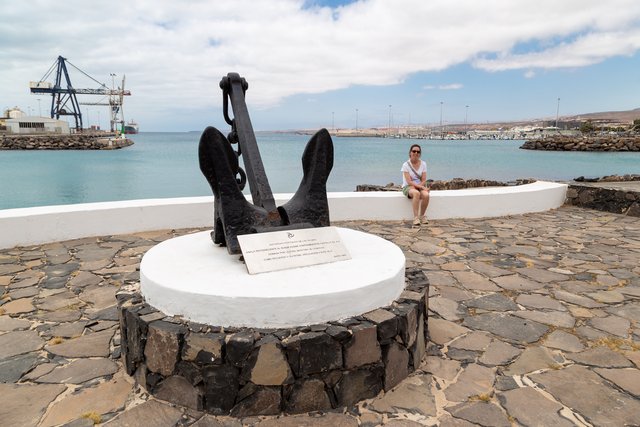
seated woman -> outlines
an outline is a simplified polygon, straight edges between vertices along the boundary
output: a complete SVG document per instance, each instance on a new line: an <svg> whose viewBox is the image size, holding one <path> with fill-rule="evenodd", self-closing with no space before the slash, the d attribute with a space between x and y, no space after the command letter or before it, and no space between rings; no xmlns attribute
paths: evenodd
<svg viewBox="0 0 640 427"><path fill-rule="evenodd" d="M425 214L429 201L429 190L426 185L426 163L421 160L421 148L418 144L414 144L410 147L409 160L403 164L401 170L403 173L403 194L412 200L413 216L414 216L413 225L418 226L421 224L428 224L428 220Z"/></svg>

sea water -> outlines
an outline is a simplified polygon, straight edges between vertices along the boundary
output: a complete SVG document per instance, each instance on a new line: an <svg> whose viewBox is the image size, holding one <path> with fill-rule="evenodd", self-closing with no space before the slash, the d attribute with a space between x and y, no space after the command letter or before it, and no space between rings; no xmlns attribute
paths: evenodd
<svg viewBox="0 0 640 427"><path fill-rule="evenodd" d="M106 151L61 150L57 151L0 151L0 209L106 201L212 195L211 189L199 169L197 150L200 132L182 133L142 133L130 136L135 145L120 150ZM353 191L358 184L401 183L400 165L407 159L410 145L416 142L422 146L422 157L428 164L428 178L438 180L456 178L476 178L509 181L521 178L533 178L558 181L567 181L579 176L601 176L615 174L640 173L640 153L616 152L555 152L518 149L524 141L488 141L424 140L334 137L334 165L327 184L328 191ZM284 133L261 133L256 134L266 173L273 193L295 192L302 177L301 155L310 136Z"/></svg>

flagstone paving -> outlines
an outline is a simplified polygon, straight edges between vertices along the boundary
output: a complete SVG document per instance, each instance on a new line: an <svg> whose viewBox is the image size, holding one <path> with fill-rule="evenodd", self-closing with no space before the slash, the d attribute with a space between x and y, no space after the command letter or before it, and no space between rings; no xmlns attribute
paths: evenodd
<svg viewBox="0 0 640 427"><path fill-rule="evenodd" d="M195 230L170 230L76 240L0 251L0 416L0 425L23 426L89 426L96 422L111 426L354 426L508 426L513 425L602 426L640 425L640 219L598 211L566 206L551 212L488 219L432 221L428 227L416 228L405 222L347 222L336 224L372 233L397 243L406 254L408 266L422 268L430 280L430 342L421 367L392 390L344 410L291 416L242 418L218 417L166 403L145 393L122 369L115 294L122 285L138 283L140 260L145 251L160 241Z"/></svg>

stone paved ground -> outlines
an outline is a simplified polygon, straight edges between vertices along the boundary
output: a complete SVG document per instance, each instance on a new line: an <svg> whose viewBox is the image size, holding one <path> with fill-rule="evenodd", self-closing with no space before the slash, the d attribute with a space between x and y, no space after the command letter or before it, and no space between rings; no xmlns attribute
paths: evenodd
<svg viewBox="0 0 640 427"><path fill-rule="evenodd" d="M557 211L494 219L432 221L431 225L416 230L406 223L355 222L340 224L380 235L398 244L406 253L408 265L424 268L431 282L429 351L421 368L393 390L345 411L282 417L258 417L239 420L208 416L151 398L124 374L119 357L119 338L114 295L120 285L137 282L140 257L148 248L177 233L166 231L79 240L0 251L0 397L0 426L87 426L99 421L108 426L328 426L406 426L613 425L640 425L640 219L565 206Z"/></svg>

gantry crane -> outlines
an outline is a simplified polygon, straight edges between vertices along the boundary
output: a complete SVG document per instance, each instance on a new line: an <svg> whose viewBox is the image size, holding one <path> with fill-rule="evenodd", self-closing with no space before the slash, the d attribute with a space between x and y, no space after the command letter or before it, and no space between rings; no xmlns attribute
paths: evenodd
<svg viewBox="0 0 640 427"><path fill-rule="evenodd" d="M82 103L84 105L108 105L110 109L110 128L111 132L118 131L119 124L121 131L124 127L123 107L123 97L131 95L130 90L124 90L125 76L122 80L122 86L116 88L114 82L110 90L104 83L101 83L63 58L59 56L42 78L36 82L30 82L30 92L37 94L52 94L50 117L58 119L62 116L73 116L75 120L76 130L81 131L83 127L81 110L76 95L100 95L109 97L108 102ZM100 86L96 89L77 89L72 86L66 64L68 64ZM54 69L56 73L54 85L45 80L53 73ZM66 83L66 89L63 85L63 77Z"/></svg>

